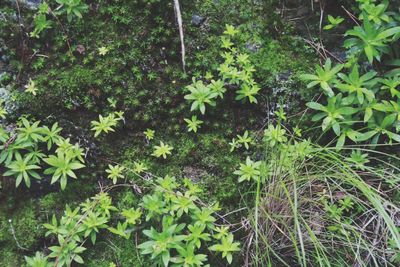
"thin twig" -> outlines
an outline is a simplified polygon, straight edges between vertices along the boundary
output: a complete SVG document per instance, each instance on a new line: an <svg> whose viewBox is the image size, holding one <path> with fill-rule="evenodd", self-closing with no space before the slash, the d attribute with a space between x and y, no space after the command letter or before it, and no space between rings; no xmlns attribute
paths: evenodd
<svg viewBox="0 0 400 267"><path fill-rule="evenodd" d="M181 44L181 54L183 71L186 72L185 53L184 34L183 28L182 17L180 7L179 0L174 0L174 5L175 13L179 29L180 40Z"/></svg>
<svg viewBox="0 0 400 267"><path fill-rule="evenodd" d="M25 41L24 34L23 25L21 21L21 15L20 8L18 0L15 0L18 14L18 24L20 28L20 33L22 45L22 56L21 60L22 66L24 65L24 61L25 47ZM23 68L19 69L16 79L18 81L21 74L22 69Z"/></svg>
<svg viewBox="0 0 400 267"><path fill-rule="evenodd" d="M13 236L14 241L15 240L17 247L21 249L21 250L25 250L27 250L25 251L29 250L21 246L17 239L15 232L15 230L12 224L12 220L10 218L8 221L10 225L11 232Z"/></svg>
<svg viewBox="0 0 400 267"><path fill-rule="evenodd" d="M72 52L71 45L69 39L69 37L66 30L64 26L61 22L60 20L53 11L53 10L49 8L49 10L51 14L56 20L57 22L60 26L63 33L65 37L68 48L70 52L71 54ZM57 11L59 7L58 8L54 10Z"/></svg>
<svg viewBox="0 0 400 267"><path fill-rule="evenodd" d="M359 26L360 26L359 21L358 23L358 18L350 12L343 6L341 6L342 8L355 23Z"/></svg>

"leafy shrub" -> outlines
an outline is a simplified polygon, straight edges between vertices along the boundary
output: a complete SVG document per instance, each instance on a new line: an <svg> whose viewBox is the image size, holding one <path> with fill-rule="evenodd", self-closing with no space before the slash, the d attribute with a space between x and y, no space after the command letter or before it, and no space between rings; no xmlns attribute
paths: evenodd
<svg viewBox="0 0 400 267"><path fill-rule="evenodd" d="M235 36L239 34L239 30L231 25L226 25L226 29L223 36L221 38L221 55L224 59L224 63L220 64L218 68L218 80L212 80L213 75L209 73L205 76L210 80L207 85L201 80L197 80L193 77L193 83L185 88L189 93L185 95L185 99L191 102L191 111L199 110L204 116L206 109L206 105L215 106L217 98L224 98L224 95L227 91L226 87L230 87L237 90L235 99L243 102L248 101L251 103L257 103L256 97L260 89L253 77L253 73L255 70L249 59L249 55L245 53L241 53L239 49L233 43Z"/></svg>
<svg viewBox="0 0 400 267"><path fill-rule="evenodd" d="M97 234L100 229L106 228L110 218L111 212L117 209L111 205L111 198L105 193L101 193L83 203L74 209L72 209L67 205L63 216L58 221L54 214L50 222L43 225L47 229L46 236L51 235L55 235L59 244L48 248L52 252L46 256L40 255L40 261L43 265L48 264L60 266L70 266L74 262L82 264L85 263L80 255L87 249L83 245L88 238L94 244L96 241ZM29 266L37 266L35 265L29 265L30 263L34 263L37 259L38 253L33 257L25 257L26 260ZM54 258L54 262L49 261Z"/></svg>
<svg viewBox="0 0 400 267"><path fill-rule="evenodd" d="M38 180L42 179L42 174L48 175L52 174L51 185L59 180L63 191L67 183L67 177L78 178L73 171L84 167L83 151L78 144L72 145L69 140L59 135L62 129L55 123L50 129L46 126L40 126L40 121L30 123L26 118L22 117L20 123L20 127L9 132L0 127L0 164L3 164L8 170L2 174L5 176L12 176L16 178L16 186L18 187L23 180L27 187L31 187L31 177ZM48 168L42 172L38 172L47 164Z"/></svg>
<svg viewBox="0 0 400 267"><path fill-rule="evenodd" d="M184 180L183 194L175 178L168 176L164 178L158 178L157 183L152 193L144 196L138 208L122 209L120 212L125 221L117 223L116 228L108 226L113 211L118 211L111 203L111 198L105 193L101 193L73 209L67 205L64 214L58 221L54 214L50 222L43 225L47 229L46 236L57 235L58 245L49 247L51 253L46 256L36 253L35 257L25 257L28 265L39 262L45 266L55 263L49 261L54 257L57 266L69 266L73 261L83 264L82 252L87 249L83 246L88 238L95 245L97 235L101 229L107 228L112 233L127 239L131 238L131 232L136 231L136 227L142 224L141 218L145 216L144 227L151 227L142 231L143 235L149 239L138 246L143 255L150 254L153 263L160 264L164 266L189 266L202 266L208 261L208 256L198 252L208 247L209 251L221 252L223 257L231 264L233 257L233 253L240 250L238 242L234 242L232 233L229 233L228 227L224 226L217 227L215 223L217 220L213 215L218 208L202 207L196 194L202 191L188 179ZM214 245L208 245L211 240L215 241ZM158 224L161 219L162 225Z"/></svg>
<svg viewBox="0 0 400 267"><path fill-rule="evenodd" d="M168 177L158 179L153 193L143 197L141 205L143 207L146 220L151 226L149 229L143 230L143 234L149 239L138 246L142 254L149 254L154 262L168 267L170 262L174 266L203 266L207 261L207 255L198 253L203 248L222 253L222 257L227 259L228 263L232 263L232 255L235 251L239 251L239 243L233 241L233 235L226 230L218 235L213 235L212 232L220 230L215 226L216 218L212 215L216 210L212 208L202 207L197 203L199 200L196 194L202 191L188 179L184 179L184 186L181 190L174 177L166 176ZM208 244L212 239L216 242L222 243L210 246ZM135 218L140 218L141 213L137 210L133 212L136 214ZM130 224L136 225L136 219L132 223L132 219ZM158 224L161 220L163 225ZM129 223L128 218L125 223Z"/></svg>
<svg viewBox="0 0 400 267"><path fill-rule="evenodd" d="M313 122L322 120L322 128L324 132L332 129L337 137L337 147L341 148L345 143L347 138L356 143L368 141L375 145L384 137L390 142L394 141L400 142L399 130L397 89L399 76L390 72L383 76L372 70L364 71L358 62L366 58L372 64L382 60L391 49L391 45L395 43L400 36L400 26L392 17L393 13L387 11L387 3L377 6L368 2L360 3L361 17L363 24L347 31L346 35L354 37L346 40L344 46L349 49L350 59L345 65L339 64L333 67L330 59L327 60L323 68L317 66L315 74L302 75L303 79L309 81L308 87L319 86L327 97L326 106L313 102L308 103L308 107L319 112L312 118ZM348 73L339 71L349 68Z"/></svg>

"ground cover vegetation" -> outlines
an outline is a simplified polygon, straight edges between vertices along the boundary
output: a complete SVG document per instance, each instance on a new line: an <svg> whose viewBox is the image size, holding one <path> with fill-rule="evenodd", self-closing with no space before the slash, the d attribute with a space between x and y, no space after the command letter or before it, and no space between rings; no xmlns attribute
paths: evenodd
<svg viewBox="0 0 400 267"><path fill-rule="evenodd" d="M191 267L202 266L398 266L400 262L400 198L398 145L400 141L400 10L393 0L324 1L269 0L263 1L59 0L6 0L0 7L0 266L94 266L98 267L153 266Z"/></svg>

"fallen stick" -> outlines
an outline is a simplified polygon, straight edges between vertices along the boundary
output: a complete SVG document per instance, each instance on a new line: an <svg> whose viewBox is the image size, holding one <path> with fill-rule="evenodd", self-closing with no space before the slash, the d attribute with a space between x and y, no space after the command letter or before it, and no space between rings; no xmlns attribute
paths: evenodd
<svg viewBox="0 0 400 267"><path fill-rule="evenodd" d="M180 38L181 46L181 55L182 61L183 71L186 72L185 67L185 52L184 35L183 26L181 13L180 8L179 0L174 0L174 5L175 13L179 29Z"/></svg>

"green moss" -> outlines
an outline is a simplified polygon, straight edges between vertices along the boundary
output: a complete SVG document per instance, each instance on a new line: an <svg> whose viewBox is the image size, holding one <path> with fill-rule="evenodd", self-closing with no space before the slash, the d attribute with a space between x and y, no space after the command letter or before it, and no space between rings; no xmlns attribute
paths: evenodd
<svg viewBox="0 0 400 267"><path fill-rule="evenodd" d="M13 253L17 254L16 258L21 257L20 253L22 253L21 247L30 250L36 250L40 245L41 238L44 234L44 231L38 218L39 216L33 200L29 200L21 206L17 206L10 210L0 210L0 231L1 247L7 248L7 255L12 258ZM1 266L12 266L10 265L0 265Z"/></svg>
<svg viewBox="0 0 400 267"><path fill-rule="evenodd" d="M174 175L178 180L185 177L189 178L200 185L204 190L203 198L209 200L210 202L217 201L221 202L226 209L230 209L234 199L237 194L237 178L233 175L233 171L241 160L240 156L236 153L229 153L230 148L227 139L223 133L200 133L195 134L187 133L183 133L175 137L167 136L163 137L156 131L156 140L152 140L149 146L145 145L144 140L139 139L126 145L121 157L123 164L132 170L134 161L144 162L149 167L149 171L157 176ZM166 159L157 159L151 155L154 143L156 145L159 140L174 146L173 154ZM128 172L126 176L140 186L148 184L140 178Z"/></svg>
<svg viewBox="0 0 400 267"><path fill-rule="evenodd" d="M298 75L308 70L313 65L315 60L307 53L307 49L303 46L303 51L295 51L296 46L300 46L302 44L296 44L295 40L291 40L291 45L283 44L278 41L272 40L262 45L258 53L252 54L252 59L257 69L256 76L261 81L264 86L269 87L273 86L276 80L276 75L280 73L284 73L288 72L298 81Z"/></svg>
<svg viewBox="0 0 400 267"><path fill-rule="evenodd" d="M108 267L111 262L115 263L118 266L151 266L152 264L145 261L136 248L135 243L133 239L126 240L121 237L106 233L101 238L102 241L96 242L96 245L88 249L84 256L85 262L85 266L90 267Z"/></svg>
<svg viewBox="0 0 400 267"><path fill-rule="evenodd" d="M118 192L113 198L113 200L119 210L126 209L134 208L138 207L139 200L140 196L136 194L130 189L126 189L121 192Z"/></svg>
<svg viewBox="0 0 400 267"><path fill-rule="evenodd" d="M5 245L2 245L0 251L0 266L8 267L17 266L21 266L22 262L21 261L22 256L15 251L9 246Z"/></svg>

